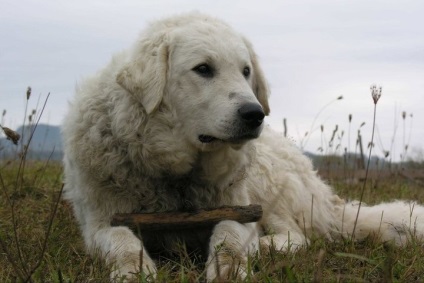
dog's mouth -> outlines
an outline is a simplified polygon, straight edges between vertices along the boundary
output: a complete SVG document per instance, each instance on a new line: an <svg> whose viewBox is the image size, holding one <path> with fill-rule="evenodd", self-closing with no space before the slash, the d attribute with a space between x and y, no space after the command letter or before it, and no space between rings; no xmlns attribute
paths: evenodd
<svg viewBox="0 0 424 283"><path fill-rule="evenodd" d="M258 137L258 135L250 134L246 135L245 135L237 137L233 137L225 139L221 139L208 135L199 135L198 138L199 141L204 144L208 144L216 142L224 142L236 144L242 143L248 140L253 139Z"/></svg>
<svg viewBox="0 0 424 283"><path fill-rule="evenodd" d="M221 139L218 139L214 137L207 135L199 135L199 137L198 138L201 143L205 143L205 144L220 140Z"/></svg>

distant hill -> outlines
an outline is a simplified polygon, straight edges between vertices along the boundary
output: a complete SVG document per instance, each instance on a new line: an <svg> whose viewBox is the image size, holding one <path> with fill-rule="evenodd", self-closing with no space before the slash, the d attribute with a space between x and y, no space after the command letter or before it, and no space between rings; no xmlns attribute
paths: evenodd
<svg viewBox="0 0 424 283"><path fill-rule="evenodd" d="M346 155L326 155L316 154L309 152L304 152L305 155L309 157L312 161L315 168L321 168L332 169L330 170L343 168L346 166L349 168L365 169L366 163L367 163L368 155L363 157L362 158L360 154L350 153ZM373 155L370 160L370 168L373 169L384 167L387 162L387 160L382 157L377 156Z"/></svg>
<svg viewBox="0 0 424 283"><path fill-rule="evenodd" d="M53 160L61 160L63 156L63 144L61 138L60 126L55 126L43 124L39 124L36 128L32 125L20 127L15 131L22 136L20 140L19 139L18 145L15 145L3 135L0 139L0 158L16 158L22 149L22 145L27 145L33 131L33 135L29 144L29 149L27 155L27 159L38 160L44 160L49 158Z"/></svg>

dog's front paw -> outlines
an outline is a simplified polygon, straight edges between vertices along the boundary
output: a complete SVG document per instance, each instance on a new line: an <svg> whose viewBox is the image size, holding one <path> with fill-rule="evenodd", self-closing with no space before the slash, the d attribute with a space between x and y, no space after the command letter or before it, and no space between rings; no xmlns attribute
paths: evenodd
<svg viewBox="0 0 424 283"><path fill-rule="evenodd" d="M301 239L301 235L298 235L294 233L290 233L291 237L284 234L267 235L260 238L260 249L262 253L267 254L270 250L270 249L278 251L285 251L292 250L290 251L296 250L303 245L307 241Z"/></svg>
<svg viewBox="0 0 424 283"><path fill-rule="evenodd" d="M138 278L143 278L147 280L155 278L157 270L154 262L148 255L144 255L132 253L122 258L122 260L116 262L111 272L110 277L112 282L133 282L131 281L138 282Z"/></svg>
<svg viewBox="0 0 424 283"><path fill-rule="evenodd" d="M217 253L214 255L210 255L208 260L206 272L206 276L207 282L224 282L236 280L237 281L243 281L247 276L246 268L246 264L244 260L240 260L228 253Z"/></svg>

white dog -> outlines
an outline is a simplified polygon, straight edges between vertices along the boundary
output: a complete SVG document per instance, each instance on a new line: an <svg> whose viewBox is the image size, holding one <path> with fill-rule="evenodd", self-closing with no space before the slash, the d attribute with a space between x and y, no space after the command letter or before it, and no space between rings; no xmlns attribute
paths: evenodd
<svg viewBox="0 0 424 283"><path fill-rule="evenodd" d="M346 204L314 173L310 160L288 141L264 125L263 119L269 112L267 85L252 46L246 39L219 20L197 13L191 13L153 23L141 36L132 49L115 56L107 67L81 84L63 125L63 132L66 152L64 161L66 198L72 203L88 249L92 252L100 252L115 268L111 276L130 275L141 268L146 273L155 274L156 267L148 252L157 248L171 249L176 240L182 239L189 245L207 250L208 254L206 275L208 280L224 278L236 264L241 279L246 275L246 261L249 254L257 252L260 245L270 245L278 250L306 243L313 232L329 237L351 236L358 207L353 204ZM261 204L264 211L262 220L258 223L241 224L234 221L223 221L215 226L211 235L193 232L161 235L160 239L141 231L141 238L126 227L110 227L111 218L115 213L180 211L190 209L249 204ZM424 236L424 207L411 203L397 202L362 208L354 235L356 239L377 233L383 240L393 240L399 244L405 243L411 235Z"/></svg>

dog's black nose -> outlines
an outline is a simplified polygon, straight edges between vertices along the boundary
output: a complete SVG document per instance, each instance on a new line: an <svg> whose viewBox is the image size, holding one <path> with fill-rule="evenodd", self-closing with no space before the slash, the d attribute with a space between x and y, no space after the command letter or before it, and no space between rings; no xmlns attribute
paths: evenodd
<svg viewBox="0 0 424 283"><path fill-rule="evenodd" d="M262 123L265 116L265 115L262 108L259 104L255 103L247 103L243 105L238 110L238 112L243 121L247 126L251 128L255 128L259 127Z"/></svg>

